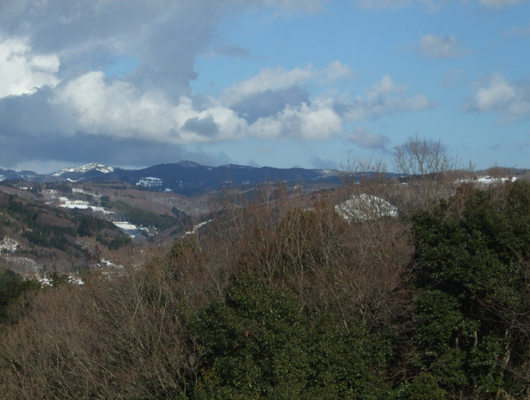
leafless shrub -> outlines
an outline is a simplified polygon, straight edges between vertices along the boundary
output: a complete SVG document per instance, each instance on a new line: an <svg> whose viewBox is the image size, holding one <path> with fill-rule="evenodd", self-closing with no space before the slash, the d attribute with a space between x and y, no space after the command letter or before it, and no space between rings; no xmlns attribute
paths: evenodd
<svg viewBox="0 0 530 400"><path fill-rule="evenodd" d="M31 399L42 398L113 398L117 399L138 398L155 398L160 395L175 396L181 392L183 376L193 370L193 349L189 348L181 314L181 305L168 287L162 286L155 289L146 283L147 276L135 270L130 270L111 276L94 276L81 287L65 285L56 290L43 290L34 301L32 312L14 325L4 329L3 341L0 345L0 383L3 398Z"/></svg>
<svg viewBox="0 0 530 400"><path fill-rule="evenodd" d="M441 199L453 194L456 182L462 173L461 163L458 159L448 154L445 148L440 141L432 141L416 136L408 139L404 144L395 147L393 162L395 171L405 175L407 179L408 191L410 198L406 206L409 211L424 207L432 207Z"/></svg>
<svg viewBox="0 0 530 400"><path fill-rule="evenodd" d="M0 349L0 387L5 398L29 399L42 398L112 398L116 399L175 397L186 390L183 380L192 381L198 372L195 345L186 328L187 316L216 298L220 298L231 275L243 272L254 274L274 284L291 288L307 312L330 312L341 318L346 328L361 321L370 329L400 329L400 317L408 312L410 249L407 224L398 218L380 216L362 221L347 221L335 212L336 203L356 193L390 198L394 190L380 167L379 173L371 174L339 191L314 194L310 199L281 186L265 185L255 198L229 196L211 223L196 233L176 242L168 252L154 251L150 260L141 265L126 260L140 258L132 249L122 250L120 262L124 267L109 275L92 274L81 287L68 286L42 291L32 301L30 311L21 316L17 324L4 328Z"/></svg>

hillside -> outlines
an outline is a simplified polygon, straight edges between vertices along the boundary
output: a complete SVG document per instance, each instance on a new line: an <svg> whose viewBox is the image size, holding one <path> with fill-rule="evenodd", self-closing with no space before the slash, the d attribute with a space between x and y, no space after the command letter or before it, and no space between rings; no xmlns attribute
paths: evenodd
<svg viewBox="0 0 530 400"><path fill-rule="evenodd" d="M28 277L41 276L54 271L61 273L79 273L86 270L100 260L103 254L130 244L131 239L113 224L103 219L78 213L68 213L65 209L49 206L41 202L32 201L16 195L0 192L0 266L7 268Z"/></svg>

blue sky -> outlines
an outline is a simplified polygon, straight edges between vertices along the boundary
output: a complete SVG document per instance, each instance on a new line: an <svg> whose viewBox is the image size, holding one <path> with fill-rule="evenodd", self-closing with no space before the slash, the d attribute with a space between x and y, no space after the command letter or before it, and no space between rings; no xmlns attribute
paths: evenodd
<svg viewBox="0 0 530 400"><path fill-rule="evenodd" d="M530 0L253 0L157 0L37 1L3 0L0 6L0 167L46 172L91 162L135 168L187 159L211 166L232 163L259 166L322 168L340 167L355 158L382 159L392 170L392 150L413 135L442 142L450 153L480 169L496 165L530 169Z"/></svg>

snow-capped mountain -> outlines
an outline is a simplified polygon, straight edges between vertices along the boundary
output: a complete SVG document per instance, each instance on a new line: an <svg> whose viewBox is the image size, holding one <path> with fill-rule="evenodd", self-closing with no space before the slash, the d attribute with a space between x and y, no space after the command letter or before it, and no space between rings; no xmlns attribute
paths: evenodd
<svg viewBox="0 0 530 400"><path fill-rule="evenodd" d="M52 174L52 176L59 177L69 173L80 173L84 174L90 171L95 171L100 172L105 174L110 173L114 171L113 167L101 164L95 163L90 163L82 166L73 168L63 169Z"/></svg>

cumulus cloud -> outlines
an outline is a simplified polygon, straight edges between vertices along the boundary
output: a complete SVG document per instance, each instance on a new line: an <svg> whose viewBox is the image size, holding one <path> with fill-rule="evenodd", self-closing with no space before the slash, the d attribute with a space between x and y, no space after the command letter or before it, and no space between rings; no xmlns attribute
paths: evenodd
<svg viewBox="0 0 530 400"><path fill-rule="evenodd" d="M375 134L364 128L358 125L350 134L346 135L344 139L348 142L352 143L362 148L367 149L380 149L384 148L390 141L386 136L379 134Z"/></svg>
<svg viewBox="0 0 530 400"><path fill-rule="evenodd" d="M224 17L251 7L267 6L272 5L288 12L299 10L316 10L320 2L316 0L305 2L290 0L227 0L223 1L211 0L156 0L135 0L73 1L68 0L36 1L5 0L1 2L0 25L4 34L10 37L27 37L34 51L40 54L54 54L59 58L67 73L80 74L103 69L117 57L134 56L138 61L138 69L130 81L142 89L156 87L174 99L191 94L189 81L197 77L194 67L196 55L211 51L210 45L215 41L217 27ZM213 49L226 55L240 56L246 52L234 43L223 43L222 48Z"/></svg>
<svg viewBox="0 0 530 400"><path fill-rule="evenodd" d="M353 71L347 66L337 61L335 61L325 68L320 70L315 69L310 63L304 67L299 67L288 70L280 66L275 68L266 68L252 78L240 82L225 90L223 94L224 101L230 104L238 102L250 96L270 90L272 91L293 86L301 86L313 82L328 82L353 75Z"/></svg>
<svg viewBox="0 0 530 400"><path fill-rule="evenodd" d="M502 114L504 122L509 122L521 119L526 119L530 118L530 82L526 81L521 81L516 84L508 82L502 75L497 74L488 79L484 86L477 89L471 100L466 106L466 111L485 112L492 111Z"/></svg>
<svg viewBox="0 0 530 400"><path fill-rule="evenodd" d="M352 101L338 104L335 105L335 109L346 118L350 120L361 120L367 118L377 118L399 112L414 111L422 110L434 107L436 104L428 99L422 94L418 94L411 97L404 96L408 90L407 85L396 85L390 75L385 75L381 80L367 89L365 97L358 97Z"/></svg>
<svg viewBox="0 0 530 400"><path fill-rule="evenodd" d="M420 44L418 48L418 51L421 56L425 58L458 58L466 55L467 51L460 47L459 40L454 36L446 36L440 37L432 34L428 34L420 37Z"/></svg>
<svg viewBox="0 0 530 400"><path fill-rule="evenodd" d="M260 118L271 116L283 110L287 106L295 106L304 103L310 104L309 95L303 88L297 86L292 86L288 88L273 90L269 89L263 92L251 95L230 106L235 111L249 123L253 123Z"/></svg>
<svg viewBox="0 0 530 400"><path fill-rule="evenodd" d="M181 97L175 105L161 92L156 90L141 92L132 84L118 80L106 83L102 72L90 72L72 81L59 89L51 100L54 104L69 108L77 120L76 130L92 134L107 134L111 131L114 136L125 138L137 138L176 144L205 143L223 140L237 139L246 126L244 120L240 119L233 110L220 106L213 105L205 110L197 109L190 98ZM208 126L213 129L207 131Z"/></svg>
<svg viewBox="0 0 530 400"><path fill-rule="evenodd" d="M290 138L297 138L305 140L325 140L340 132L342 128L342 118L332 109L332 102L328 100L317 99L310 105L303 103L295 107L288 105L278 114L270 117L260 118L253 124L249 128L250 133L254 136L267 139Z"/></svg>
<svg viewBox="0 0 530 400"><path fill-rule="evenodd" d="M46 86L55 87L59 81L57 74L59 70L60 64L59 58L55 55L51 54L38 54L32 53L27 39L14 37L15 38L8 38L0 36L0 80L0 98L15 95L15 96L34 93L39 88Z"/></svg>

